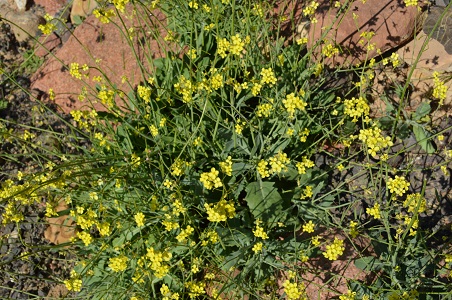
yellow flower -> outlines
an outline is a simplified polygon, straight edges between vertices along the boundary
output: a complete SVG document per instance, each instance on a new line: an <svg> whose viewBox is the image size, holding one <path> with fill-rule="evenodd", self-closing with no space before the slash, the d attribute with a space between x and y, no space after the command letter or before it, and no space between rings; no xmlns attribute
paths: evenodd
<svg viewBox="0 0 452 300"><path fill-rule="evenodd" d="M65 285L67 289L67 290L77 292L81 291L82 284L82 280L76 278L72 278L68 280L66 280L63 282Z"/></svg>
<svg viewBox="0 0 452 300"><path fill-rule="evenodd" d="M377 203L371 208L368 208L366 209L366 213L372 216L377 220L381 218L380 211L380 205L381 204Z"/></svg>
<svg viewBox="0 0 452 300"><path fill-rule="evenodd" d="M417 6L418 4L418 0L404 0L405 4L407 7L412 6Z"/></svg>
<svg viewBox="0 0 452 300"><path fill-rule="evenodd" d="M303 283L297 284L296 282L292 282L288 279L284 281L283 285L285 294L286 294L288 300L297 300L301 299L303 300L307 300L307 296L305 294L305 287Z"/></svg>
<svg viewBox="0 0 452 300"><path fill-rule="evenodd" d="M441 106L443 103L443 102L446 98L447 92L447 88L444 82L439 79L439 74L436 70L434 73L433 71L433 79L434 83L433 96L434 97L440 100L439 103Z"/></svg>
<svg viewBox="0 0 452 300"><path fill-rule="evenodd" d="M109 259L109 263L108 265L112 270L114 272L119 272L124 271L127 267L128 258L126 256L122 255L120 256L114 257Z"/></svg>
<svg viewBox="0 0 452 300"><path fill-rule="evenodd" d="M190 8L197 9L199 8L198 3L195 1L190 1L188 4Z"/></svg>
<svg viewBox="0 0 452 300"><path fill-rule="evenodd" d="M344 100L344 114L345 114L353 118L351 122L357 122L359 117L365 117L369 115L370 109L366 101L362 96L357 99L353 97L352 99L348 100Z"/></svg>
<svg viewBox="0 0 452 300"><path fill-rule="evenodd" d="M341 240L337 238L336 237L333 243L334 244L328 245L326 246L326 250L327 251L323 252L324 257L327 258L332 261L337 260L340 255L342 255L345 249L345 248L343 245L343 240Z"/></svg>
<svg viewBox="0 0 452 300"><path fill-rule="evenodd" d="M194 228L189 225L184 229L182 230L181 231L177 237L176 235L176 240L177 238L178 242L182 242L186 240L190 234L191 235L194 231Z"/></svg>
<svg viewBox="0 0 452 300"><path fill-rule="evenodd" d="M143 213L139 212L140 213L135 214L134 219L135 217L135 221L138 227L140 227L144 226L144 221L145 217Z"/></svg>
<svg viewBox="0 0 452 300"><path fill-rule="evenodd" d="M82 76L79 70L79 64L77 63L71 63L70 66L69 71L71 76L76 78L77 79L81 79L81 75Z"/></svg>
<svg viewBox="0 0 452 300"><path fill-rule="evenodd" d="M207 210L208 217L207 219L211 222L220 222L225 221L229 218L233 218L235 214L235 209L233 201L227 201L223 199L222 198L219 202L214 205L205 203L203 207Z"/></svg>
<svg viewBox="0 0 452 300"><path fill-rule="evenodd" d="M390 178L389 180L388 178L387 186L391 193L394 193L398 195L399 196L403 196L403 195L408 189L410 184L406 181L404 177L400 177L396 175L394 179Z"/></svg>
<svg viewBox="0 0 452 300"><path fill-rule="evenodd" d="M257 237L262 238L264 240L269 238L267 234L264 230L263 227L260 226L260 223L263 221L257 220L256 221L256 227L253 231L254 236Z"/></svg>
<svg viewBox="0 0 452 300"><path fill-rule="evenodd" d="M220 172L213 168L212 167L210 172L205 172L201 174L200 179L201 183L203 183L204 187L209 190L213 188L216 188L224 186L218 176Z"/></svg>
<svg viewBox="0 0 452 300"><path fill-rule="evenodd" d="M261 78L261 83L264 84L269 84L270 86L275 84L277 80L273 71L272 68L263 68L261 72L262 80Z"/></svg>
<svg viewBox="0 0 452 300"><path fill-rule="evenodd" d="M286 96L286 98L282 101L288 113L290 118L293 118L296 110L304 111L306 106L307 106L307 103L302 100L297 96L296 97L294 93L290 93L290 94Z"/></svg>
<svg viewBox="0 0 452 300"><path fill-rule="evenodd" d="M116 15L113 9L106 10L104 9L95 9L93 12L93 13L97 19L98 18L103 24L105 24L109 23L111 18Z"/></svg>
<svg viewBox="0 0 452 300"><path fill-rule="evenodd" d="M312 233L314 232L315 224L310 220L308 223L304 224L302 228L303 230L303 232Z"/></svg>
<svg viewBox="0 0 452 300"><path fill-rule="evenodd" d="M256 255L259 252L261 252L263 247L263 243L261 242L256 243L253 247L252 250Z"/></svg>
<svg viewBox="0 0 452 300"><path fill-rule="evenodd" d="M369 129L361 129L358 138L368 147L367 152L376 158L378 152L383 149L392 146L393 144L390 137L384 137L381 135L381 131L378 127L374 127Z"/></svg>
<svg viewBox="0 0 452 300"><path fill-rule="evenodd" d="M231 156L227 156L229 157L225 160L227 161L220 162L219 165L223 173L224 173L229 176L232 176L232 158Z"/></svg>

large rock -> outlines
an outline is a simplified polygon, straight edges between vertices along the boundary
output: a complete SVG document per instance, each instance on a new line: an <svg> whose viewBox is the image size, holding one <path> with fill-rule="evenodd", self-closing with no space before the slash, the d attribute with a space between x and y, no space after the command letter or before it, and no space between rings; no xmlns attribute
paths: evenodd
<svg viewBox="0 0 452 300"><path fill-rule="evenodd" d="M72 35L54 55L47 60L44 64L32 77L31 87L38 96L45 99L50 88L54 90L56 96L55 101L66 114L74 109L87 108L87 101L82 102L78 100L78 96L81 92L83 86L88 84L88 91L95 94L95 87L97 83L92 80L94 76L102 75L95 67L103 71L113 85L127 93L130 89L128 82L122 83L122 76L126 76L132 86L136 86L140 81L145 81L140 71L140 65L147 69L147 61L165 56L165 49L161 48L162 41L157 41L153 34L165 36L166 32L163 26L165 22L165 16L160 10L152 10L153 15L136 13L132 21L127 18L123 18L127 28L134 27L138 33L140 26L146 26L143 31L147 36L137 34L133 39L133 50L126 38L113 23L103 24L93 16L88 17L81 25L76 28ZM68 66L75 61L81 66L85 64L92 67L89 71L89 78L80 80L74 78L69 74ZM103 106L99 103L94 106L99 110L104 110ZM132 10L129 6L126 11L130 14ZM147 19L138 20L139 16L143 16ZM118 18L114 16L113 21L118 23ZM139 41L145 41L144 45L140 45ZM94 96L89 96L92 101ZM96 59L101 61L96 63Z"/></svg>
<svg viewBox="0 0 452 300"><path fill-rule="evenodd" d="M418 11L417 7L406 7L402 1L394 0L371 0L364 3L361 1L351 1L349 8L340 10L331 5L329 0L318 0L319 6L315 14L318 23L310 25L308 36L308 48L314 48L313 54L317 60L322 60L322 48L331 43L338 45L341 49L341 53L330 59L326 59L325 62L330 65L335 65L348 66L357 64L376 56L378 49L382 53L398 46L402 45L412 39L414 33L422 28L422 21L424 14ZM367 50L368 42L360 43L362 39L361 34L364 32L373 32L376 34L371 38L370 42L375 44L372 50ZM342 4L346 0L341 0Z"/></svg>
<svg viewBox="0 0 452 300"><path fill-rule="evenodd" d="M39 5L43 7L46 13L47 13L52 16L54 16L59 12L63 10L69 1L63 0L34 0L35 5Z"/></svg>
<svg viewBox="0 0 452 300"><path fill-rule="evenodd" d="M9 2L5 1L0 1L0 17L5 20L9 23L15 36L17 41L21 42L26 40L31 37L35 37L39 32L38 26L45 23L45 20L31 11L19 11L15 9Z"/></svg>

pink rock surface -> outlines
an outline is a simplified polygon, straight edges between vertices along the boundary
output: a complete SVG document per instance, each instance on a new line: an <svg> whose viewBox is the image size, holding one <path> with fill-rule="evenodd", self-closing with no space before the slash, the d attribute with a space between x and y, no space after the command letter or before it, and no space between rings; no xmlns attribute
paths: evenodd
<svg viewBox="0 0 452 300"><path fill-rule="evenodd" d="M35 55L40 56L38 57L43 57L47 56L50 52L54 50L59 46L61 45L61 39L54 33L53 33L49 35L42 35L38 38L38 42L36 45L35 51Z"/></svg>
<svg viewBox="0 0 452 300"><path fill-rule="evenodd" d="M116 16L111 23L103 24L93 16L88 17L83 24L76 28L72 35L56 53L47 60L44 64L32 77L31 88L45 100L48 92L51 87L56 95L55 102L59 105L63 112L67 113L74 109L86 109L88 103L79 101L78 97L84 85L88 86L89 99L94 100L96 92L94 87L99 83L92 81L93 77L101 74L97 69L102 70L113 85L127 94L130 90L129 82L134 88L139 82L149 78L149 72L144 77L140 70L140 60L145 70L149 69L147 62L165 55L165 51L154 37L147 33L151 32L155 35L165 36L166 32L163 27L165 20L164 13L154 9L152 17L147 14L138 14L133 19L133 24L130 19L124 18L127 29L134 25L137 33L139 26L144 26L145 36L138 34L133 39L133 51L127 39L113 23L119 21ZM72 77L69 72L69 65L74 62L80 65L86 64L91 67L87 78L83 77L79 80ZM94 105L97 110L105 110L102 104L98 103ZM122 84L122 76L126 76L130 81ZM140 47L138 40L147 42ZM147 19L138 21L139 16L143 16ZM130 6L127 12L131 12ZM117 99L118 104L122 102ZM101 60L97 64L96 60Z"/></svg>
<svg viewBox="0 0 452 300"><path fill-rule="evenodd" d="M67 3L66 0L34 0L33 2L37 5L43 6L45 10L49 15L54 16L58 11L62 10Z"/></svg>
<svg viewBox="0 0 452 300"><path fill-rule="evenodd" d="M321 58L321 48L330 43L336 44L342 49L342 53L336 56L332 59L327 59L325 62L331 65L354 65L362 62L377 55L377 49L383 52L396 47L402 45L411 39L415 31L418 31L422 29L421 14L416 7L406 7L402 1L392 0L369 0L364 3L355 0L345 12L336 17L339 9L330 4L330 0L320 0L315 16L319 22L315 24L311 24L308 37L308 46L311 48L321 40L321 45L313 50L313 54L319 61ZM361 35L364 32L374 32L375 34L369 42L375 44L373 50L367 51L367 41L360 45ZM342 4L346 0L341 0Z"/></svg>

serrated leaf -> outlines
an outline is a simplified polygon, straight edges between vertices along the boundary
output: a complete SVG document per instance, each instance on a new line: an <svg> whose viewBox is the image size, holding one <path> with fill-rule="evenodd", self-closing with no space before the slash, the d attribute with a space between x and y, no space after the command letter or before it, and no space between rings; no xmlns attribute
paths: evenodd
<svg viewBox="0 0 452 300"><path fill-rule="evenodd" d="M413 132L417 141L423 150L429 154L433 154L436 150L431 141L427 132L424 127L418 124L413 124Z"/></svg>
<svg viewBox="0 0 452 300"><path fill-rule="evenodd" d="M246 188L247 195L245 199L251 212L256 219L261 219L270 223L275 223L283 214L281 213L282 207L282 197L274 186L275 182L267 182L260 181L254 182L248 184Z"/></svg>

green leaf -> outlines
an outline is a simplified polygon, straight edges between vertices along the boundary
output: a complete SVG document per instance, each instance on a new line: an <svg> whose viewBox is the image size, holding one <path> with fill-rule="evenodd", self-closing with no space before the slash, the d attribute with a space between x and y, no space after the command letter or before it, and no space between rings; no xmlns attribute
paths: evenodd
<svg viewBox="0 0 452 300"><path fill-rule="evenodd" d="M247 195L245 199L251 212L256 219L261 219L270 223L275 223L284 215L282 212L282 197L274 186L275 182L265 182L259 181L257 182L253 182L248 184L246 188Z"/></svg>
<svg viewBox="0 0 452 300"><path fill-rule="evenodd" d="M363 257L358 259L354 261L355 266L360 269L366 271L377 271L381 270L384 266L383 262L382 262L378 259L377 258L372 256L367 256L369 257Z"/></svg>
<svg viewBox="0 0 452 300"><path fill-rule="evenodd" d="M430 154L434 153L436 150L431 141L428 133L423 126L422 126L418 124L413 124L413 132L417 141L423 150Z"/></svg>
<svg viewBox="0 0 452 300"><path fill-rule="evenodd" d="M413 115L413 119L416 121L420 120L421 119L429 114L431 110L430 104L424 102L420 104Z"/></svg>

